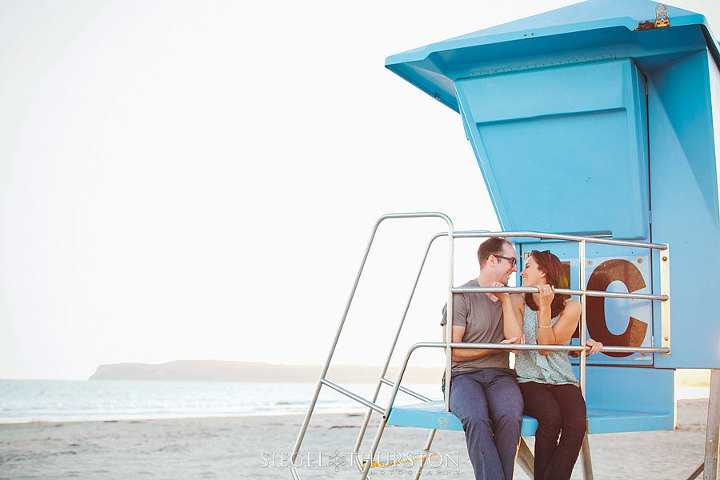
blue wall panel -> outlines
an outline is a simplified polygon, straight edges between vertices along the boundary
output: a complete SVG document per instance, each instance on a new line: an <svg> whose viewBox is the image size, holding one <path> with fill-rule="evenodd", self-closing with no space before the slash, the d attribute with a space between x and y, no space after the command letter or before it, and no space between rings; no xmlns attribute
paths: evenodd
<svg viewBox="0 0 720 480"><path fill-rule="evenodd" d="M720 231L718 227L717 185L709 91L708 68L718 68L709 62L705 52L699 52L672 64L671 68L661 70L649 75L648 98L651 162L652 238L670 244L671 306L672 356L656 355L655 365L666 367L704 368L720 366L720 299L717 279L712 275L707 276L702 273L720 270L720 255L717 248L720 243ZM656 331L656 342L660 342L659 331Z"/></svg>
<svg viewBox="0 0 720 480"><path fill-rule="evenodd" d="M631 61L625 60L467 79L456 82L458 97L468 130L503 229L560 232L612 232L615 237L641 239L649 236L648 191L645 116L645 82ZM541 210L527 208L540 200L554 208Z"/></svg>

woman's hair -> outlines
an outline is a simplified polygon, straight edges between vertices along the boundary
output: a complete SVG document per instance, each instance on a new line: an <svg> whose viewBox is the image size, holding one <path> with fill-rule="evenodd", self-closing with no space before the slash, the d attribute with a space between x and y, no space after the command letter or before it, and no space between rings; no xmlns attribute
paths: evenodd
<svg viewBox="0 0 720 480"><path fill-rule="evenodd" d="M569 279L558 257L553 254L548 250L542 251L533 250L530 255L535 261L539 268L546 276L546 282L556 288L569 288ZM551 318L558 315L565 309L565 300L570 297L566 295L555 294L551 306ZM526 305L536 312L539 308L535 302L532 293L525 293L525 299Z"/></svg>

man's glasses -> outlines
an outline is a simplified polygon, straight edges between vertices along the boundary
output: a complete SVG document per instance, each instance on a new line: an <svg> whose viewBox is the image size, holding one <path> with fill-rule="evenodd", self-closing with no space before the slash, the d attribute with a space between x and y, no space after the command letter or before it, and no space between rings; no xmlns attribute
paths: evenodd
<svg viewBox="0 0 720 480"><path fill-rule="evenodd" d="M507 257L495 254L493 254L494 257L503 259L508 261L511 265L511 267L514 267L516 265L517 261L518 260L514 257Z"/></svg>

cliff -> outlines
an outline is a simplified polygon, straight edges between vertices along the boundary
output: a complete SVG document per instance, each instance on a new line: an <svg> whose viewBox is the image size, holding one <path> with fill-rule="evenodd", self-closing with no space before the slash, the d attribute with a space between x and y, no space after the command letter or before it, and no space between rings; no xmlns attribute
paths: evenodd
<svg viewBox="0 0 720 480"><path fill-rule="evenodd" d="M286 382L313 383L318 380L322 367L318 365L286 365L252 362L217 361L213 360L180 360L159 364L127 363L100 365L89 380L154 380L177 381L214 381L282 383ZM380 370L378 366L336 365L329 372L327 378L340 383L373 383L377 381ZM408 368L403 383L413 384L432 383L440 383L443 370L440 366L436 368L418 367ZM396 377L397 369L391 368L386 378L392 380Z"/></svg>

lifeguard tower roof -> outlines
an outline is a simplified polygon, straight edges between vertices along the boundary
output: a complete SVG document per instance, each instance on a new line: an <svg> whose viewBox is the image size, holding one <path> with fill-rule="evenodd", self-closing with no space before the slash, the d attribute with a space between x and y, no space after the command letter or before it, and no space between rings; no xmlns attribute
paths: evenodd
<svg viewBox="0 0 720 480"><path fill-rule="evenodd" d="M623 50L626 57L644 56L651 50L669 45L677 45L681 37L694 36L688 32L679 32L677 27L691 27L706 43L716 62L720 65L720 52L705 17L701 14L667 5L667 14L673 28L661 35L637 36L637 32L655 29L657 3L645 0L590 0L474 32L387 57L386 67L409 82L456 111L459 109L453 81L460 78L514 71L514 64L507 60L522 57L525 65L533 56L538 67L549 53L569 50L568 46L584 50L601 49L584 58L566 58L568 63L616 58L620 52L602 52L602 46L627 44ZM527 43L529 39L533 39L532 46Z"/></svg>

